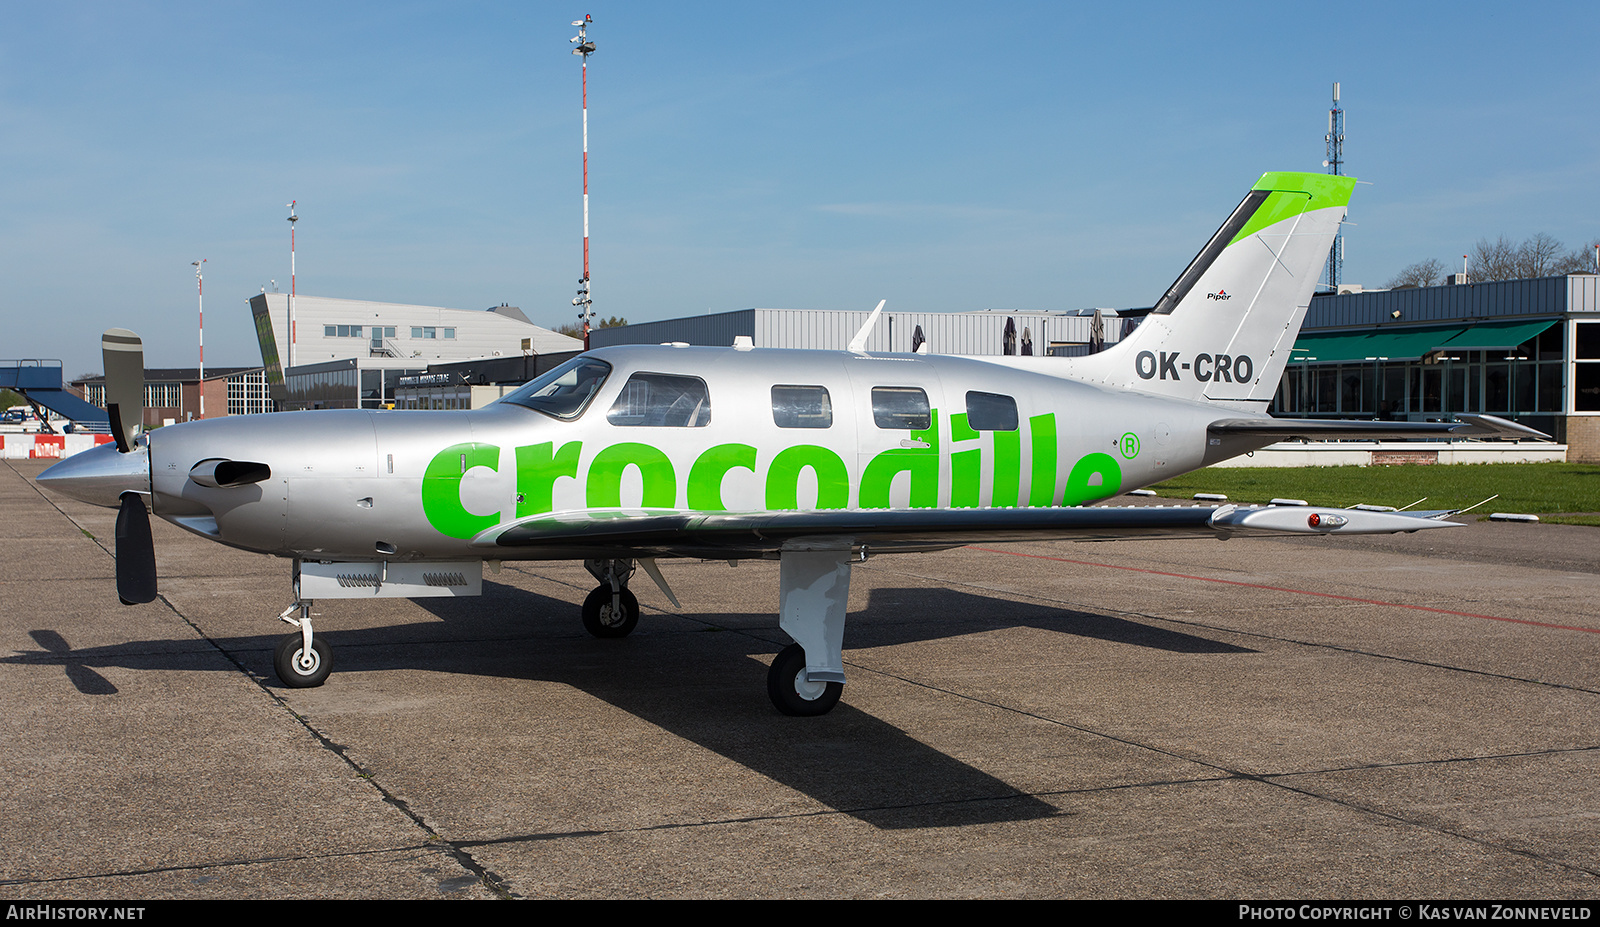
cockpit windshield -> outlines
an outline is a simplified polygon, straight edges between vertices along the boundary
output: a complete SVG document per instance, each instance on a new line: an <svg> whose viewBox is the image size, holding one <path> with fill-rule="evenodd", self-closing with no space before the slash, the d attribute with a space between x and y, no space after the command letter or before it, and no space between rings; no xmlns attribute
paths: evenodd
<svg viewBox="0 0 1600 927"><path fill-rule="evenodd" d="M574 420L581 416L611 371L611 365L594 358L580 356L557 367L534 379L499 401L523 406L564 421Z"/></svg>

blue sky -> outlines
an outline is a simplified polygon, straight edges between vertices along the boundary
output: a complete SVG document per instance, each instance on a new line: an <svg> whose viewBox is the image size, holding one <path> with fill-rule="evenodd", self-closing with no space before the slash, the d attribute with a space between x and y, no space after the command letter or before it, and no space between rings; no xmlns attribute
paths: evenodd
<svg viewBox="0 0 1600 927"><path fill-rule="evenodd" d="M1331 82L1342 81L1348 172L1363 179L1351 208L1345 279L1377 286L1404 265L1430 256L1454 265L1478 238L1546 232L1572 248L1600 235L1600 76L1589 4L1382 3L1309 4L825 3L205 3L9 4L0 45L0 356L62 357L69 375L99 370L98 332L119 325L143 334L150 366L193 366L196 340L193 260L205 257L208 364L259 364L245 300L272 280L289 289L287 202L298 199L300 293L479 309L509 301L549 327L567 322L581 262L579 59L570 54L571 20L593 14L590 86L592 268L597 311L639 321L752 306L922 310L1146 306L1155 300L1263 170L1321 170Z"/></svg>

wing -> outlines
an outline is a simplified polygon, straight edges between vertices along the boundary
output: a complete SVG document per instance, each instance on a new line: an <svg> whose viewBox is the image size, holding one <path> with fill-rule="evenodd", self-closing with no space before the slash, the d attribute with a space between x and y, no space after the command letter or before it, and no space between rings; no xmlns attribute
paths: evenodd
<svg viewBox="0 0 1600 927"><path fill-rule="evenodd" d="M528 517L484 532L472 541L477 548L518 550L519 556L540 559L679 556L712 559L750 557L827 542L829 546L885 552L936 551L969 544L1051 540L1097 541L1186 537L1225 537L1262 534L1363 534L1405 532L1456 525L1441 518L1450 512L1388 513L1292 506L1222 506L1139 506L1018 509L933 509L726 513L667 510L589 510Z"/></svg>
<svg viewBox="0 0 1600 927"><path fill-rule="evenodd" d="M1276 440L1295 438L1320 439L1347 438L1412 438L1432 436L1466 436L1551 439L1549 435L1511 421L1489 415L1457 414L1458 422L1413 422L1254 418L1227 419L1212 423L1207 430L1214 436L1270 438Z"/></svg>

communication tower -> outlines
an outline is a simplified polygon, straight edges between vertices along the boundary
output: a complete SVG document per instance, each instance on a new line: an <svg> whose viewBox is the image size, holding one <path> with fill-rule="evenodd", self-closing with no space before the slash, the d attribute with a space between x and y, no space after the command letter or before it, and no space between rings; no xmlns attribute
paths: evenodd
<svg viewBox="0 0 1600 927"><path fill-rule="evenodd" d="M1327 157L1323 163L1331 175L1342 175L1343 159L1342 148L1345 136L1344 113L1340 105L1340 82L1334 82L1332 92L1332 106L1329 112L1328 132L1325 137ZM1329 292L1337 293L1342 271L1344 253L1342 227L1336 234L1329 256L1325 275Z"/></svg>
<svg viewBox="0 0 1600 927"><path fill-rule="evenodd" d="M592 24L592 16L586 14L584 19L571 23L579 28L579 33L569 41L577 46L571 52L582 57L583 170L583 271L573 305L579 307L578 317L583 323L583 339L585 351L589 348L591 324L594 314L592 307L589 261L589 198L587 184L587 59L595 50L595 43L588 38L586 32L588 26Z"/></svg>

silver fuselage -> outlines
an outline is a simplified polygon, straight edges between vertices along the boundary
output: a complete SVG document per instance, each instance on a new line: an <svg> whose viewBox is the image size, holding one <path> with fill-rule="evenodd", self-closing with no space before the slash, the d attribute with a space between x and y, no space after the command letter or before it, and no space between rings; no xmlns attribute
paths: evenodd
<svg viewBox="0 0 1600 927"><path fill-rule="evenodd" d="M119 456L110 445L66 461L48 482L81 498L111 505L145 458L152 512L171 522L228 545L287 557L334 560L554 559L584 552L498 547L494 537L520 520L609 512L1051 507L1093 501L1166 479L1263 444L1208 445L1207 425L1238 411L1064 379L1067 359L1038 358L1034 369L959 357L723 348L629 346L590 352L613 368L580 416L567 422L507 401L472 411L318 411L230 417L171 426L150 433L145 451ZM636 372L699 378L707 385L709 413L696 427L618 423L619 396ZM773 414L773 386L823 387L832 405L829 427L780 427ZM930 408L928 428L882 427L874 417L873 388L922 390ZM265 463L271 477L241 486L205 485L195 477L197 464L216 459ZM1015 399L1016 428L974 431L968 423L969 392Z"/></svg>

